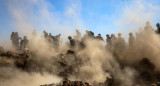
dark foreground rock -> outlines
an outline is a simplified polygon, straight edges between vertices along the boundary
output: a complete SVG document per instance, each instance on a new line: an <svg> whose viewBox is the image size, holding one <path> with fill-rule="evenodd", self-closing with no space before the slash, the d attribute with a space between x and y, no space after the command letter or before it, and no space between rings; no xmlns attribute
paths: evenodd
<svg viewBox="0 0 160 86"><path fill-rule="evenodd" d="M56 84L52 83L54 84L50 84L40 85L41 86L93 86L89 84L90 83L79 81L71 81L66 78L65 78L62 83L63 84L58 83L60 84Z"/></svg>

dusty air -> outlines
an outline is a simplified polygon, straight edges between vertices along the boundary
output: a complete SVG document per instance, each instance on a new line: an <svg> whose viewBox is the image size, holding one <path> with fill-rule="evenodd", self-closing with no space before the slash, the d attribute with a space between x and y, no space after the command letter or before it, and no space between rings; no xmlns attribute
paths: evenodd
<svg viewBox="0 0 160 86"><path fill-rule="evenodd" d="M156 24L157 30L153 29L149 22L146 22L146 26L138 31L134 37L132 32L128 33L129 37L128 40L124 40L122 33L114 34L106 34L105 38L102 37L100 33L96 36L95 36L94 32L86 30L84 36L77 28L75 36L71 36L65 37L69 40L63 44L61 38L61 34L56 35L54 36L50 33L49 33L44 30L42 35L37 34L36 30L32 31L30 39L26 36L20 37L17 32L12 32L10 36L10 41L12 45L10 49L6 49L1 46L0 52L1 84L5 86L11 83L5 83L9 81L16 83L16 82L22 83L25 81L30 82L28 79L38 79L44 78L45 81L39 82L39 86L138 86L136 85L145 86L153 86L152 83L158 86L160 78L159 63L159 52L160 44L156 41L160 39L160 28L159 23ZM53 81L49 80L47 84L48 76L52 77ZM21 78L25 77L24 81ZM31 83L34 84L34 82Z"/></svg>
<svg viewBox="0 0 160 86"><path fill-rule="evenodd" d="M160 86L160 20L160 9L159 0L0 0L0 86Z"/></svg>

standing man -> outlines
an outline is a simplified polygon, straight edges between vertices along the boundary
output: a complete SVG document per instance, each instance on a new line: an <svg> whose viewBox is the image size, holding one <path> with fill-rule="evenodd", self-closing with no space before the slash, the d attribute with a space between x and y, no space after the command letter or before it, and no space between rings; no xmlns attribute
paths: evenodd
<svg viewBox="0 0 160 86"><path fill-rule="evenodd" d="M146 26L143 28L146 30L153 30L153 28L148 20L146 23Z"/></svg>
<svg viewBox="0 0 160 86"><path fill-rule="evenodd" d="M132 46L134 44L135 40L135 39L132 33L129 33L129 45Z"/></svg>
<svg viewBox="0 0 160 86"><path fill-rule="evenodd" d="M104 41L103 36L102 38L101 34L98 34L98 36L96 36L96 39Z"/></svg>
<svg viewBox="0 0 160 86"><path fill-rule="evenodd" d="M75 40L71 38L73 37L69 36L68 35L68 40L69 38L71 48L75 48L75 44L76 46L75 41Z"/></svg>
<svg viewBox="0 0 160 86"><path fill-rule="evenodd" d="M18 32L15 32L14 38L15 42L15 47L17 51L19 48L19 39L21 39L18 34Z"/></svg>
<svg viewBox="0 0 160 86"><path fill-rule="evenodd" d="M20 46L20 50L22 50L22 51L26 49L24 48L27 48L29 41L27 37L25 35L22 41L21 39Z"/></svg>
<svg viewBox="0 0 160 86"><path fill-rule="evenodd" d="M15 48L15 34L16 33L12 32L10 39L12 42L12 48Z"/></svg>
<svg viewBox="0 0 160 86"><path fill-rule="evenodd" d="M158 23L156 24L157 28L157 33L160 34L160 24Z"/></svg>
<svg viewBox="0 0 160 86"><path fill-rule="evenodd" d="M111 36L110 38L109 34L106 34L107 39L106 40L107 45L110 45L111 41Z"/></svg>

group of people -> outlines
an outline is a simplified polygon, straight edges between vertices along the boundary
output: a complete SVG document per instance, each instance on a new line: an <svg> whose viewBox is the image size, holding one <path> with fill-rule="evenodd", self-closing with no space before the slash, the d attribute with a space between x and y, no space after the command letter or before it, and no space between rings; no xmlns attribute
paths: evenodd
<svg viewBox="0 0 160 86"><path fill-rule="evenodd" d="M85 43L87 39L95 39L99 41L105 42L106 41L106 45L109 49L112 45L113 46L124 48L126 43L125 44L125 40L122 36L121 33L118 33L118 37L115 36L115 34L110 34L112 35L106 34L106 40L102 39L104 38L99 33L96 37L94 34L94 32L86 30L86 32L82 38L82 36L79 30L77 28L76 32L76 36L73 37L69 36L68 37L70 45L71 50L72 49L76 49L74 48L77 47L83 48L87 45ZM29 41L25 35L23 39L19 37L18 32L12 32L11 37L12 43L12 47L17 50L26 50L24 49L28 47L27 46L29 42ZM61 41L60 40L61 34L59 34L55 36L52 35L52 34L45 31L43 31L43 36L55 49L59 49L60 43ZM131 32L130 34L129 32L129 39L128 41L129 45L133 45L133 44L136 39ZM149 22L146 22L146 26L143 28L146 30L148 29L153 30L153 29ZM157 28L156 33L159 33L160 35L160 24L158 23L156 24ZM34 37L37 34L35 29L32 34ZM137 34L136 35L137 37Z"/></svg>
<svg viewBox="0 0 160 86"><path fill-rule="evenodd" d="M82 48L85 47L85 43L86 39L96 39L94 40L105 42L102 36L100 35L102 34L98 34L96 37L94 34L94 32L86 30L86 32L82 38L81 35L79 31L80 30L76 30L76 34L77 32L76 36L73 37L69 36L68 37L70 43L70 47L73 48L77 47L76 48L78 47L76 46L80 47L79 46ZM125 47L126 45L125 39L122 37L121 33L118 33L118 35L116 38L115 34L110 34L112 35L106 34L106 44L107 48L111 49L112 50L113 50L115 46L117 48L118 46L119 50L121 47L121 49ZM137 39L138 39L139 35L139 33L136 33L136 37L133 37L135 36L131 33L129 33L129 38L128 42L129 46L135 45L134 44ZM145 25L144 30L150 31L154 31L154 30L149 22L146 22L146 27ZM160 34L160 24L158 23L155 25L157 26L157 30L155 31L156 33ZM77 38L78 36L78 40Z"/></svg>
<svg viewBox="0 0 160 86"><path fill-rule="evenodd" d="M76 39L78 35L77 34L74 38L70 36L68 36L69 42L70 40L70 45L72 48L77 47L75 46L80 44L81 45L85 45L85 41L88 39L96 39L94 40L105 42L102 36L101 35L101 34L96 35L98 36L94 36L94 33L91 31L86 30L86 32L83 37L79 36L79 39ZM111 34L111 37L108 33L106 36L106 44L109 46L113 44L115 43L113 43L116 39L118 42L122 42L125 43L125 41L121 34L122 33L118 33L118 38L114 35L116 34ZM134 37L133 36L131 32L130 34L130 38ZM79 32L77 29L76 32Z"/></svg>
<svg viewBox="0 0 160 86"><path fill-rule="evenodd" d="M49 33L45 31L43 31L44 38L51 44L52 44L52 45L55 49L59 49L60 43L60 38L61 34L59 34L55 36L54 37L51 33L47 34Z"/></svg>
<svg viewBox="0 0 160 86"><path fill-rule="evenodd" d="M19 50L20 51L24 51L26 49L29 42L28 38L25 36L24 35L23 39L19 37L18 32L12 32L11 37L12 45L12 49Z"/></svg>
<svg viewBox="0 0 160 86"><path fill-rule="evenodd" d="M80 31L77 29L76 32L76 36L73 37L69 36L68 37L70 44L70 46L72 49L78 46L79 44L80 47L84 47L85 45L85 41L88 39L96 39L102 41L104 41L103 36L102 38L101 34L96 35L98 36L94 36L94 32L86 30L86 32L82 38Z"/></svg>

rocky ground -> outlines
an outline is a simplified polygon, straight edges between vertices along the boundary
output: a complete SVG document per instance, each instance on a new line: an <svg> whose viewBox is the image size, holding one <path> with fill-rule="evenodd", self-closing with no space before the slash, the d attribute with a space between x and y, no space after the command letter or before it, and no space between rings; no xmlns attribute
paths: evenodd
<svg viewBox="0 0 160 86"><path fill-rule="evenodd" d="M56 58L52 59L54 61L52 65L55 65L59 67L59 70L55 72L55 71L50 70L44 66L45 62L45 60L44 59L44 63L39 63L37 60L33 59L34 56L35 55L30 52L26 51L27 52L21 52L4 51L3 47L2 49L1 47L0 56L0 67L9 66L13 66L21 70L28 72L42 72L42 74L44 70L51 74L53 73L58 75L59 76L64 78L65 79L61 82L63 83L53 84L47 83L44 85L39 85L42 86L91 86L91 85L94 86L119 86L118 84L122 82L118 82L113 76L113 78L109 78L107 77L104 83L98 82L96 82L89 84L89 83L82 81L73 81L66 79L71 75L78 76L79 70L79 66L83 65L85 61L82 61L82 59L79 59L78 56L75 51L69 50L66 53L57 55ZM135 86L160 86L160 82L158 82L160 79L160 72L154 70L155 68L154 64L147 59L148 58L143 58L142 60L131 66L132 67L136 69L139 73L140 74L136 76L137 78ZM121 64L122 68L127 64ZM49 62L48 59L46 62ZM129 66L131 65L126 65Z"/></svg>

